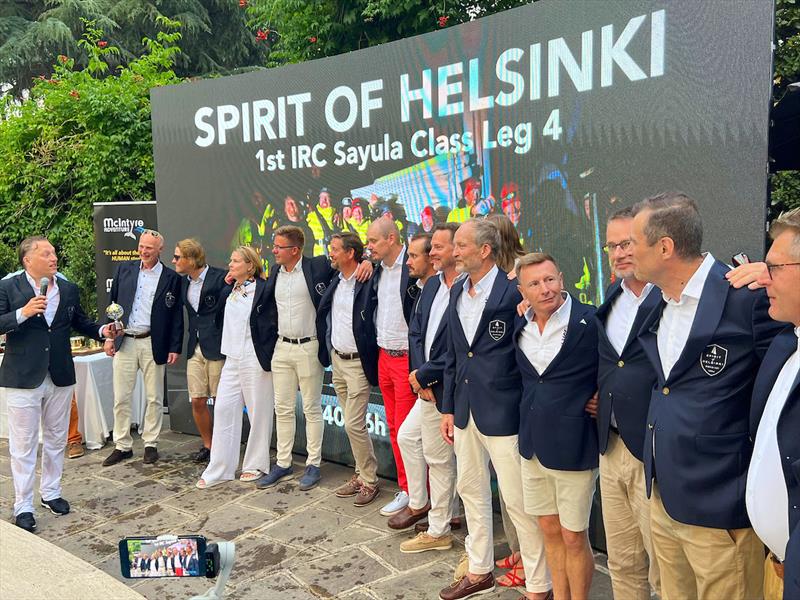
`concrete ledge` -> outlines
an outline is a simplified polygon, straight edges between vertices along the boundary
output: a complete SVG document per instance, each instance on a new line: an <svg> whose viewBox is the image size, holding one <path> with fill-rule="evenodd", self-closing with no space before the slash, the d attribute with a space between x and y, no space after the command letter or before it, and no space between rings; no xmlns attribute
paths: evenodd
<svg viewBox="0 0 800 600"><path fill-rule="evenodd" d="M83 600L87 598L113 598L117 600L143 600L143 596L116 579L55 545L10 523L0 520L0 597L4 600L30 600L36 598L57 598L61 600Z"/></svg>

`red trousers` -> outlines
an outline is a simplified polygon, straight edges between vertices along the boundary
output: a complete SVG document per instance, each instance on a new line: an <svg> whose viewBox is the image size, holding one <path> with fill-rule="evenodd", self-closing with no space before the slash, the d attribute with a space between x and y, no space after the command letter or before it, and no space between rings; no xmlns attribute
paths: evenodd
<svg viewBox="0 0 800 600"><path fill-rule="evenodd" d="M396 465L398 484L401 490L408 492L408 484L401 454L397 441L397 432L416 402L417 397L413 392L408 381L409 371L408 356L392 357L382 348L379 353L378 366L378 382L383 398L392 449Z"/></svg>

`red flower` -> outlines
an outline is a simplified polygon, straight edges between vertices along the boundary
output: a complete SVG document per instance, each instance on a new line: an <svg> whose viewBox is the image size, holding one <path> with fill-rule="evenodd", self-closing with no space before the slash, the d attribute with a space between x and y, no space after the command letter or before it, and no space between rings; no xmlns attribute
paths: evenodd
<svg viewBox="0 0 800 600"><path fill-rule="evenodd" d="M259 29L256 34L256 39L259 41L266 41L267 39L267 34L264 30Z"/></svg>
<svg viewBox="0 0 800 600"><path fill-rule="evenodd" d="M96 44L101 48L105 48L108 44L108 42L106 41L101 40Z"/></svg>
<svg viewBox="0 0 800 600"><path fill-rule="evenodd" d="M66 64L68 61L69 60L67 56L63 55L59 55L58 58L59 62L63 63L61 64Z"/></svg>
<svg viewBox="0 0 800 600"><path fill-rule="evenodd" d="M315 36L313 36L309 38L309 41L313 44L317 42L317 37Z"/></svg>
<svg viewBox="0 0 800 600"><path fill-rule="evenodd" d="M79 93L75 90L71 90L69 94L72 97L77 99L78 97L79 99Z"/></svg>
<svg viewBox="0 0 800 600"><path fill-rule="evenodd" d="M446 27L449 17L447 16L441 16L437 18L438 24L440 28Z"/></svg>
<svg viewBox="0 0 800 600"><path fill-rule="evenodd" d="M238 2L240 8L244 8L247 7L248 3L248 1L246 0L239 0L239 4Z"/></svg>

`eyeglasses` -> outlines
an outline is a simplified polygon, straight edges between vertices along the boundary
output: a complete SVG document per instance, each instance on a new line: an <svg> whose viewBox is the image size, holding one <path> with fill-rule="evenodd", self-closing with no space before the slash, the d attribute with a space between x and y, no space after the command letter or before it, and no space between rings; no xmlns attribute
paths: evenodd
<svg viewBox="0 0 800 600"><path fill-rule="evenodd" d="M627 250L633 242L631 238L618 243L610 243L610 242L603 246L604 253L612 254L619 247L623 252Z"/></svg>
<svg viewBox="0 0 800 600"><path fill-rule="evenodd" d="M768 274L771 280L773 278L773 271L788 266L800 266L800 262L795 262L791 263L772 264L766 263Z"/></svg>
<svg viewBox="0 0 800 600"><path fill-rule="evenodd" d="M294 248L299 248L299 246L294 245L280 246L282 245L273 244L273 248L278 250L282 250Z"/></svg>
<svg viewBox="0 0 800 600"><path fill-rule="evenodd" d="M182 256L177 254L173 254L173 259L177 261L182 259L183 258Z"/></svg>

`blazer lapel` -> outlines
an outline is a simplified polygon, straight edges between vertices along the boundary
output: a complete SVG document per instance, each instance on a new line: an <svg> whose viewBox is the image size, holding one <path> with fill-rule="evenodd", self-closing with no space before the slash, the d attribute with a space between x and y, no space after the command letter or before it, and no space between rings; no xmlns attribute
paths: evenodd
<svg viewBox="0 0 800 600"><path fill-rule="evenodd" d="M162 263L162 270L157 286L153 300L153 306L155 307L157 300L164 294L167 284L167 278L166 271L167 267Z"/></svg>
<svg viewBox="0 0 800 600"><path fill-rule="evenodd" d="M53 319L53 324L60 318L61 318L68 306L72 306L71 290L69 286L60 284L62 283L57 281L59 288L59 305Z"/></svg>
<svg viewBox="0 0 800 600"><path fill-rule="evenodd" d="M797 348L797 339L792 328L788 327L787 329L779 333L774 339L764 360L762 361L752 399L751 410L751 431L755 432L765 407L771 391L778 377L786 362ZM799 371L790 390L790 396L800 383L800 373ZM765 384L761 385L762 380Z"/></svg>
<svg viewBox="0 0 800 600"><path fill-rule="evenodd" d="M453 328L455 333L459 334L464 342L465 345L469 345L466 339L466 336L463 329L463 324L458 315L458 304L460 297L463 292L463 285L459 284L455 291L455 295L451 299L450 304L448 308L448 312L452 310L453 313L458 326ZM461 283L463 284L463 279Z"/></svg>
<svg viewBox="0 0 800 600"><path fill-rule="evenodd" d="M301 257L300 263L309 294L309 297L313 299L316 292L314 288L312 268L310 260L306 261L305 257Z"/></svg>
<svg viewBox="0 0 800 600"><path fill-rule="evenodd" d="M416 311L421 313L422 317L422 331L427 331L430 315L432 305L438 291L440 284L438 276L431 276L428 280L423 288L423 293L420 293L417 303ZM431 286L432 292L425 294L427 286Z"/></svg>
<svg viewBox="0 0 800 600"><path fill-rule="evenodd" d="M707 347L718 325L725 307L725 302L730 286L729 282L724 278L724 269L719 263L715 263L710 272L704 286L691 329L684 348L681 354L670 372L669 380L672 380L683 373L697 360L703 349Z"/></svg>
<svg viewBox="0 0 800 600"><path fill-rule="evenodd" d="M653 309L645 316L641 327L638 331L638 337L647 356L656 371L660 382L664 382L664 376L657 344L657 334L660 321L665 304L662 297L658 297L659 301Z"/></svg>
<svg viewBox="0 0 800 600"><path fill-rule="evenodd" d="M613 348L607 335L606 330L606 322L614 302L621 292L621 280L617 280L609 287L606 293L606 300L598 308L595 316L598 321L598 337ZM636 336L636 328L632 326L631 335Z"/></svg>
<svg viewBox="0 0 800 600"><path fill-rule="evenodd" d="M401 269L400 298L401 306L405 306L406 299L406 294L408 290L409 286L409 275L408 266L404 260ZM404 257L406 256L404 248Z"/></svg>
<svg viewBox="0 0 800 600"><path fill-rule="evenodd" d="M263 304L264 295L267 287L267 281L258 277L255 281L256 290L251 309L251 319L262 313L264 309Z"/></svg>
<svg viewBox="0 0 800 600"><path fill-rule="evenodd" d="M545 370L545 373L557 367L562 360L571 353L573 349L582 337L588 325L586 319L592 317L586 315L585 311L581 309L580 303L574 297L570 297L572 302L566 335L566 337L559 351Z"/></svg>
<svg viewBox="0 0 800 600"><path fill-rule="evenodd" d="M637 314L632 325L629 335L622 352L624 354L632 342L637 338L637 334L647 316L652 312L662 299L659 288L653 286L647 296L637 310ZM605 327L598 328L602 330L605 336Z"/></svg>
<svg viewBox="0 0 800 600"><path fill-rule="evenodd" d="M485 304L474 336L470 347L474 347L475 343L479 340L483 332L487 329L490 318L500 304L508 288L507 281L507 273L498 268L498 272L494 281L493 287Z"/></svg>

